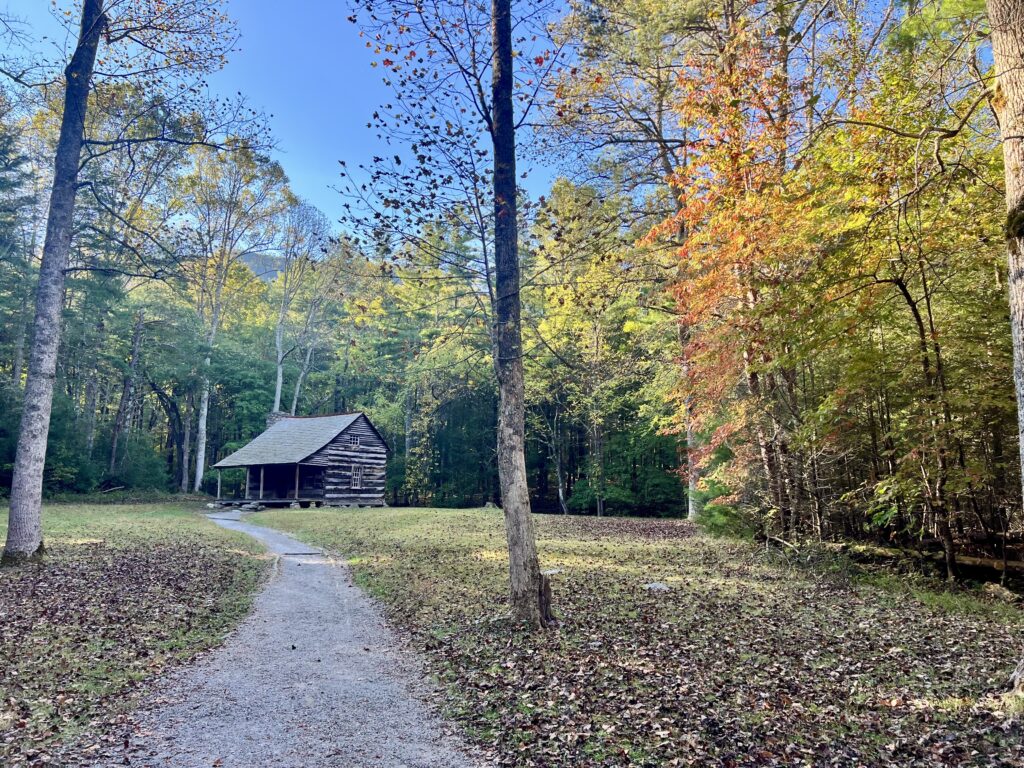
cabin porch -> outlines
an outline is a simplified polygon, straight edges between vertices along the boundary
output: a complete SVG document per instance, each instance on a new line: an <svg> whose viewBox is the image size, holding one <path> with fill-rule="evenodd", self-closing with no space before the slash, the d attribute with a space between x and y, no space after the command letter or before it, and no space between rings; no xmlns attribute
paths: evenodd
<svg viewBox="0 0 1024 768"><path fill-rule="evenodd" d="M325 468L321 466L300 464L280 464L258 465L246 467L246 480L244 488L243 501L258 501L269 506L297 502L304 505L324 502L324 490ZM218 499L221 498L219 477L218 479Z"/></svg>

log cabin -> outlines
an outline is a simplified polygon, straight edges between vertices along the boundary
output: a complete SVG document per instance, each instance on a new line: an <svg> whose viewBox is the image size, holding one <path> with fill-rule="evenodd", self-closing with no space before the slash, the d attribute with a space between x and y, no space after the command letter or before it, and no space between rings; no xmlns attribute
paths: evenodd
<svg viewBox="0 0 1024 768"><path fill-rule="evenodd" d="M309 417L295 417L273 412L268 419L268 428L248 444L215 464L218 474L218 498L220 498L220 469L244 468L246 472L244 499L269 506L286 504L340 506L384 506L385 474L389 446L364 413L354 413Z"/></svg>

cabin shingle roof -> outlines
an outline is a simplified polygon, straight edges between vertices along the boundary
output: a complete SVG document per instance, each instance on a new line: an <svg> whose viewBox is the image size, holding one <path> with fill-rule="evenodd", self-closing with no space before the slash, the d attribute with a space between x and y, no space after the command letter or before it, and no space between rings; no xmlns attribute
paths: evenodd
<svg viewBox="0 0 1024 768"><path fill-rule="evenodd" d="M356 421L363 413L353 413L330 416L314 417L286 417L279 420L245 446L215 464L214 468L225 468L272 464L290 464L299 463L321 449Z"/></svg>

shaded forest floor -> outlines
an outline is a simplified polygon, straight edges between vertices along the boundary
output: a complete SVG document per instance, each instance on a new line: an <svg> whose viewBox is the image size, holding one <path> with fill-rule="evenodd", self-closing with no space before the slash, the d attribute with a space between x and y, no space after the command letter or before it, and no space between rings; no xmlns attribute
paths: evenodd
<svg viewBox="0 0 1024 768"><path fill-rule="evenodd" d="M270 562L250 537L221 529L195 512L195 504L97 506L60 504L44 508L44 540L48 551L44 563L0 569L0 765L47 765L51 750L85 730L108 733L125 714L148 679L217 643L250 610L251 598L266 574ZM6 514L2 516L0 535L6 534Z"/></svg>
<svg viewBox="0 0 1024 768"><path fill-rule="evenodd" d="M253 522L279 528L348 556L358 582L383 601L393 622L407 630L447 690L446 708L478 742L496 750L502 764L522 766L847 765L896 766L1024 766L1021 719L995 696L1024 649L1024 615L1018 608L956 592L932 591L908 582L864 577L845 567L796 567L750 543L707 537L682 521L537 517L542 568L559 570L553 578L560 629L532 636L511 635L506 624L504 532L498 510L389 510L271 511L254 516Z"/></svg>

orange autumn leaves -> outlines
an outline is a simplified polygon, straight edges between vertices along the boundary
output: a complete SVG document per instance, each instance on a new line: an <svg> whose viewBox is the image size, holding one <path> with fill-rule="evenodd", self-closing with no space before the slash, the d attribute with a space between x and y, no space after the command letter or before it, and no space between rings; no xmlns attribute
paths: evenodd
<svg viewBox="0 0 1024 768"><path fill-rule="evenodd" d="M768 49L741 27L715 56L692 56L680 81L678 115L692 136L683 161L668 180L679 201L676 213L653 229L647 240L679 237L678 277L672 289L688 340L683 353L686 373L677 396L683 418L712 439L693 456L701 461L743 427L751 412L739 406L723 418L723 404L733 400L747 370L767 362L769 354L764 305L772 300L772 287L794 270L792 240L800 202L785 190L790 123L786 111L788 81L775 67Z"/></svg>

